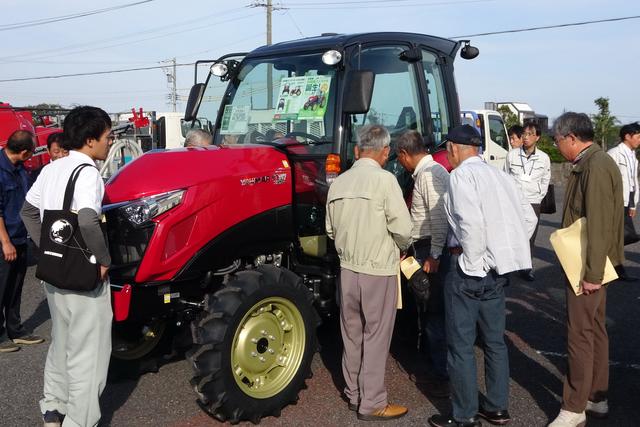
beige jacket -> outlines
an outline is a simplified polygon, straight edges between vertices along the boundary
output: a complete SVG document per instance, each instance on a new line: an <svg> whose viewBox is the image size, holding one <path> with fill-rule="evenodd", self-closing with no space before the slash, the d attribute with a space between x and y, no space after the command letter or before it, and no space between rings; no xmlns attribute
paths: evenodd
<svg viewBox="0 0 640 427"><path fill-rule="evenodd" d="M333 239L343 268L356 272L379 276L388 276L397 275L400 250L404 250L410 245L412 226L410 215L398 183L394 175L380 167L378 163L367 157L355 162L352 167L337 178L331 185L327 196L326 229L328 236Z"/></svg>

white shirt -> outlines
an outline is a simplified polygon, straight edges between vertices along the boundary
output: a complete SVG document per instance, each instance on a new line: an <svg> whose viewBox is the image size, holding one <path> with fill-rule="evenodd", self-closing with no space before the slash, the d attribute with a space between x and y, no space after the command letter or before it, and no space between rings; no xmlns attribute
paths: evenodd
<svg viewBox="0 0 640 427"><path fill-rule="evenodd" d="M509 151L507 155L504 167L504 171L515 179L518 186L521 190L528 201L533 204L539 204L547 193L549 183L551 177L549 156L537 148L528 158L525 150L521 147Z"/></svg>
<svg viewBox="0 0 640 427"><path fill-rule="evenodd" d="M413 174L413 178L415 183L412 196L411 211L411 216L413 224L412 237L415 240L431 236L431 256L437 259L442 253L444 247L448 229L448 225L444 203L444 194L448 191L449 175L445 168L434 160L431 155L426 155L419 161Z"/></svg>
<svg viewBox="0 0 640 427"><path fill-rule="evenodd" d="M60 210L63 206L64 194L67 183L73 170L80 164L87 163L91 165L82 169L76 182L74 195L71 205L71 210L77 212L84 208L91 208L99 215L101 214L104 191L104 183L94 162L88 155L71 149L68 155L45 166L26 196L26 201L40 209L41 220L45 210Z"/></svg>
<svg viewBox="0 0 640 427"><path fill-rule="evenodd" d="M632 209L637 206L640 196L640 191L638 191L638 162L634 152L625 143L621 143L606 152L613 158L617 165L622 176L623 188L623 195L625 207L629 206L629 193L633 191L635 192L633 201L631 201Z"/></svg>
<svg viewBox="0 0 640 427"><path fill-rule="evenodd" d="M502 171L485 163L478 157L465 159L450 175L449 191L444 198L449 224L453 233L463 250L458 260L459 265L465 274L477 277L485 277L490 270L494 270L499 274L531 268L531 260L529 238L533 233L537 220L531 205L523 196L512 179Z"/></svg>

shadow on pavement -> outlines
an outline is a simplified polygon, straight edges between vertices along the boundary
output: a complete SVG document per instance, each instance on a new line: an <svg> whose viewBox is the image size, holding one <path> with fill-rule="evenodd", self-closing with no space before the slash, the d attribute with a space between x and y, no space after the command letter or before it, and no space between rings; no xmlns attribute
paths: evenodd
<svg viewBox="0 0 640 427"><path fill-rule="evenodd" d="M517 279L512 279L510 287L506 288L506 308L507 312L505 340L509 348L510 378L528 392L538 407L551 419L557 415L559 404L557 397L562 392L562 379L558 376L565 371L565 360L560 358L549 359L545 354L559 354L565 352L566 340L565 314L561 309L564 305L564 294L559 290L553 289L551 293L547 287L549 277L556 277L559 273L555 266L536 270L537 282L527 282Z"/></svg>
<svg viewBox="0 0 640 427"><path fill-rule="evenodd" d="M133 361L127 361L111 358L106 387L100 399L100 403L102 411L102 416L100 425L109 426L116 411L124 405L137 387L140 379L145 374L158 373L161 367L170 364L179 362L185 359L186 343L182 341L186 335L186 329L178 333L169 329L157 346L149 355L141 359ZM178 343L174 348L174 343Z"/></svg>
<svg viewBox="0 0 640 427"><path fill-rule="evenodd" d="M40 302L30 317L22 323L27 331L34 331L41 325L50 319L50 313L48 305L46 298L40 301Z"/></svg>

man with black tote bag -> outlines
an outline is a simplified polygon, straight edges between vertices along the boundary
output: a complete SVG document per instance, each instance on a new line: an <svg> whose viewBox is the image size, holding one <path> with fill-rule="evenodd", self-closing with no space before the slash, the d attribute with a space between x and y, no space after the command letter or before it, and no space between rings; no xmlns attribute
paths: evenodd
<svg viewBox="0 0 640 427"><path fill-rule="evenodd" d="M618 145L612 148L607 152L615 161L620 171L622 177L624 204L624 245L632 244L640 240L633 225L633 219L636 213L636 208L640 194L638 187L638 161L636 157L636 150L640 145L640 125L636 122L621 127L619 134L621 141ZM614 267L620 279L624 281L637 281L638 279L628 275L623 264Z"/></svg>
<svg viewBox="0 0 640 427"><path fill-rule="evenodd" d="M85 106L73 109L64 120L64 145L69 151L69 156L47 165L42 171L26 197L21 216L34 242L45 249L40 259L53 256L61 259L62 255L46 249L51 241L73 243L65 239L75 236L67 221L58 221L67 226L41 230L42 222L53 211L62 211L67 186L77 174L69 211L76 214L79 233L86 246L82 251L90 256L87 260L95 264L96 279L77 290L65 283L52 284L45 282L45 291L52 319L52 336L44 373L44 397L40 402L45 427L82 427L98 425L101 416L99 398L105 386L111 350L111 333L112 315L107 273L111 261L105 239L101 229L101 212L104 184L94 161L106 159L113 137L111 133L111 121L107 113L98 108ZM43 266L39 264L37 275ZM68 230L68 236L62 236Z"/></svg>

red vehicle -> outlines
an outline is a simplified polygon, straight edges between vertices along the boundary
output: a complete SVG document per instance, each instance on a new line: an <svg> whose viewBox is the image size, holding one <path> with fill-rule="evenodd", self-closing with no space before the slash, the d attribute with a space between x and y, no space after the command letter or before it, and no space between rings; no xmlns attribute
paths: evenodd
<svg viewBox="0 0 640 427"><path fill-rule="evenodd" d="M115 322L113 356L119 359L137 359L149 354L167 333L176 333L176 326L190 325L192 341L188 357L195 371L191 382L203 408L220 420L257 422L265 415L279 415L281 408L295 400L309 375L320 318L335 313L335 293L339 262L334 246L326 239L324 209L330 181L354 162L355 133L363 124L378 123L387 126L394 140L408 129L418 129L430 143L439 144L446 130L460 121L452 64L461 42L423 35L404 33L371 33L354 35L328 35L262 47L247 54L231 54L214 61L204 83L193 85L184 119L196 123L196 118L217 110L217 117L208 117L216 145L209 148L190 148L148 152L121 169L106 183L105 209L113 265L110 271ZM277 112L280 89L268 86L277 81L283 89L302 77L306 84L321 86L326 94L326 111L309 113L300 104L300 111ZM210 87L217 85L217 78L230 82L221 106L208 105ZM407 175L393 158L386 167L399 178L400 185L410 185ZM477 49L466 44L460 54L467 59L477 56Z"/></svg>
<svg viewBox="0 0 640 427"><path fill-rule="evenodd" d="M36 149L33 157L24 163L26 169L30 171L38 168L46 164L50 161L46 143L48 136L53 133L61 132L61 128L46 126L35 126L31 111L15 108L9 104L0 102L0 147L4 147L11 134L17 130L25 130L34 134L37 140Z"/></svg>

